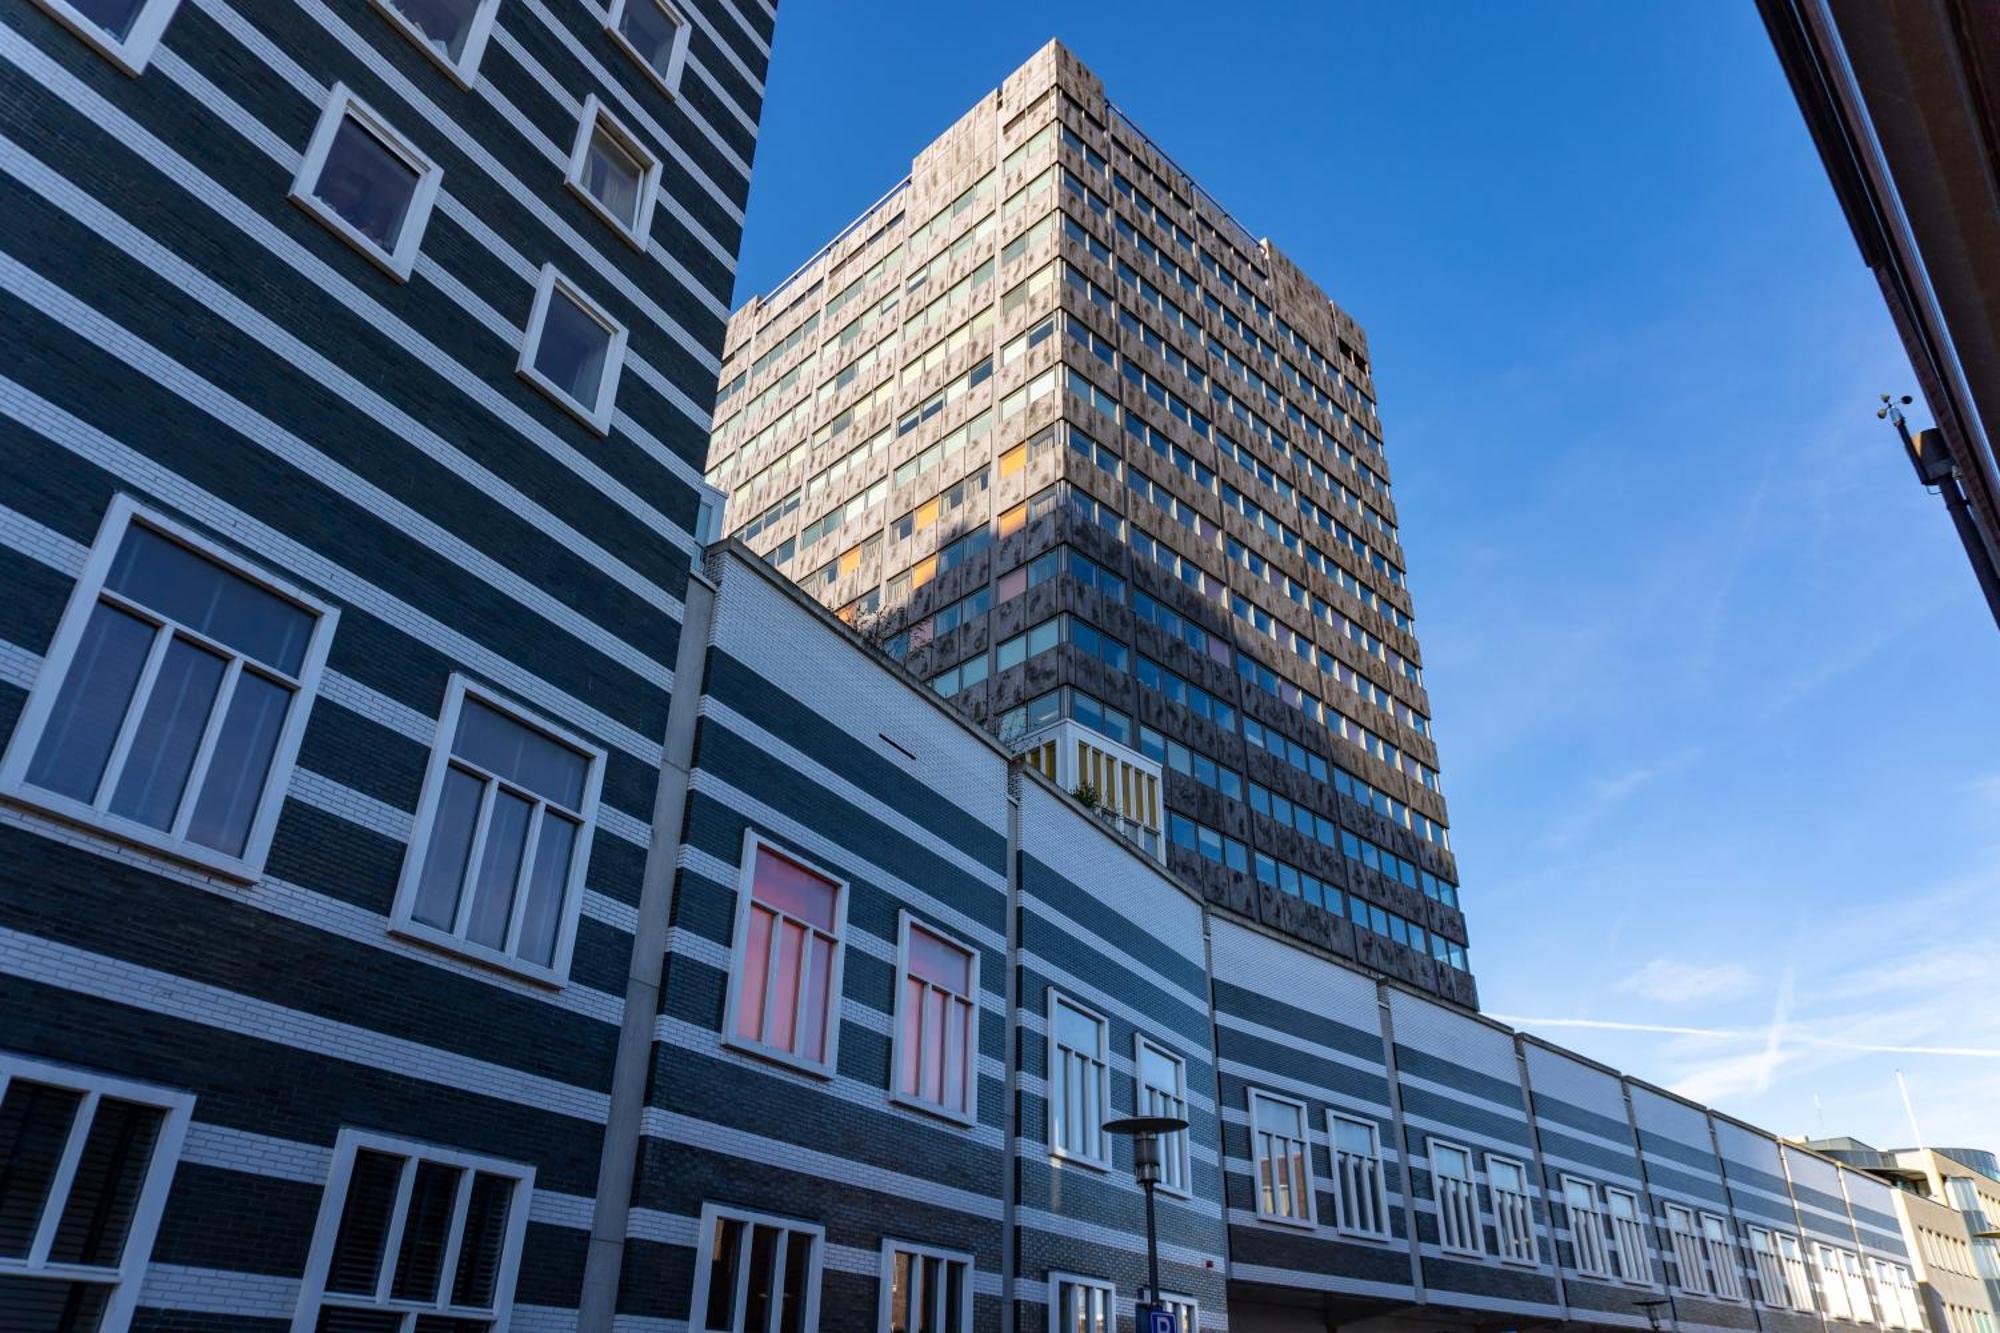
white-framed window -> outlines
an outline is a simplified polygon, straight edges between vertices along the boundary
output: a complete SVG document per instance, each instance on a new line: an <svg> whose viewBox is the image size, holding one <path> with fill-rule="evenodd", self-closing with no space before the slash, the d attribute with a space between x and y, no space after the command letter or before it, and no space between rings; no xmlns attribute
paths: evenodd
<svg viewBox="0 0 2000 1333"><path fill-rule="evenodd" d="M686 18L670 0L611 0L605 27L613 39L666 94L677 97L692 31Z"/></svg>
<svg viewBox="0 0 2000 1333"><path fill-rule="evenodd" d="M895 1100L969 1124L977 1114L980 953L903 912L899 931L899 983L895 1005Z"/></svg>
<svg viewBox="0 0 2000 1333"><path fill-rule="evenodd" d="M331 1327L410 1333L419 1328L504 1329L509 1319L534 1180L532 1167L346 1127L338 1136L310 1250L291 1333L309 1333Z"/></svg>
<svg viewBox="0 0 2000 1333"><path fill-rule="evenodd" d="M688 1328L691 1333L815 1333L817 1322L825 1229L818 1224L711 1203L703 1204Z"/></svg>
<svg viewBox="0 0 2000 1333"><path fill-rule="evenodd" d="M1751 1225L1745 1228L1753 1263L1758 1300L1768 1306L1785 1310L1790 1305L1783 1264L1780 1258L1776 1237L1766 1228Z"/></svg>
<svg viewBox="0 0 2000 1333"><path fill-rule="evenodd" d="M1178 1333L1198 1333L1200 1326L1200 1315L1199 1304L1194 1298L1173 1293L1162 1293L1158 1298L1158 1303L1174 1316Z"/></svg>
<svg viewBox="0 0 2000 1333"><path fill-rule="evenodd" d="M1824 1312L1828 1318L1851 1320L1856 1317L1848 1298L1847 1288L1838 1253L1835 1249L1824 1244L1816 1244L1814 1248L1820 1279L1819 1285L1825 1308Z"/></svg>
<svg viewBox="0 0 2000 1333"><path fill-rule="evenodd" d="M823 869L767 842L753 830L746 830L737 894L733 954L726 1019L727 1042L817 1074L832 1075L836 1062L840 1022L848 884Z"/></svg>
<svg viewBox="0 0 2000 1333"><path fill-rule="evenodd" d="M1783 1288L1792 1309L1809 1313L1814 1309L1810 1276L1800 1240L1796 1236L1786 1233L1779 1233L1776 1238L1784 1281Z"/></svg>
<svg viewBox="0 0 2000 1333"><path fill-rule="evenodd" d="M1563 1198L1573 1250L1573 1264L1577 1272L1585 1276L1606 1277L1612 1275L1606 1236L1606 1217L1599 1203L1597 1186L1593 1182L1566 1173L1562 1178Z"/></svg>
<svg viewBox="0 0 2000 1333"><path fill-rule="evenodd" d="M1884 1327L1921 1331L1923 1327L1920 1303L1908 1268L1870 1255L1866 1261L1873 1280L1876 1307Z"/></svg>
<svg viewBox="0 0 2000 1333"><path fill-rule="evenodd" d="M517 373L598 434L607 434L610 428L629 330L550 264L543 265L517 363Z"/></svg>
<svg viewBox="0 0 2000 1333"><path fill-rule="evenodd" d="M1697 1294L1708 1294L1711 1289L1701 1255L1701 1245L1694 1212L1680 1204L1666 1203L1664 1207L1667 1230L1678 1273L1678 1286L1685 1291Z"/></svg>
<svg viewBox="0 0 2000 1333"><path fill-rule="evenodd" d="M70 1328L122 1333L130 1320L191 1113L193 1096L0 1052L0 1284L12 1287L5 1313L31 1327Z"/></svg>
<svg viewBox="0 0 2000 1333"><path fill-rule="evenodd" d="M645 249L661 180L662 165L658 155L611 113L594 92L586 98L564 178L569 188L627 242L641 251Z"/></svg>
<svg viewBox="0 0 2000 1333"><path fill-rule="evenodd" d="M1117 1333L1115 1288L1110 1282L1088 1276L1051 1272L1048 1277L1050 1333Z"/></svg>
<svg viewBox="0 0 2000 1333"><path fill-rule="evenodd" d="M1490 1153L1486 1155L1487 1178L1496 1224L1499 1256L1503 1261L1532 1264L1539 1263L1539 1254L1527 1171L1522 1163Z"/></svg>
<svg viewBox="0 0 2000 1333"><path fill-rule="evenodd" d="M1910 1269L1905 1265L1892 1263L1883 1265L1892 1284L1896 1304L1902 1327L1915 1333L1922 1333L1925 1328L1923 1301ZM1985 1312L1974 1310L1982 1333L1991 1333Z"/></svg>
<svg viewBox="0 0 2000 1333"><path fill-rule="evenodd" d="M423 233L441 183L443 169L360 100L343 84L335 84L303 157L289 195L298 205L398 281L407 280L413 268Z"/></svg>
<svg viewBox="0 0 2000 1333"><path fill-rule="evenodd" d="M112 502L0 766L0 794L246 882L260 875L338 613L190 531L120 496Z"/></svg>
<svg viewBox="0 0 2000 1333"><path fill-rule="evenodd" d="M1313 1226L1316 1220L1316 1205L1306 1103L1296 1099L1254 1088L1247 1091L1258 1216L1294 1225Z"/></svg>
<svg viewBox="0 0 2000 1333"><path fill-rule="evenodd" d="M1104 1017L1051 989L1048 1002L1048 1061L1047 1076L1050 1149L1053 1156L1101 1167L1110 1166L1109 1142L1103 1128L1109 1104L1108 1025Z"/></svg>
<svg viewBox="0 0 2000 1333"><path fill-rule="evenodd" d="M1463 1146L1431 1138L1428 1142L1429 1169L1438 1223L1440 1247L1448 1251L1478 1255L1485 1254L1471 1151Z"/></svg>
<svg viewBox="0 0 2000 1333"><path fill-rule="evenodd" d="M1839 1253L1842 1275L1846 1283L1847 1301L1854 1319L1860 1323L1872 1323L1877 1322L1867 1283L1859 1256L1851 1251L1841 1249Z"/></svg>
<svg viewBox="0 0 2000 1333"><path fill-rule="evenodd" d="M561 983L568 975L603 774L604 751L540 718L456 673L448 685L392 915L394 929L540 980Z"/></svg>
<svg viewBox="0 0 2000 1333"><path fill-rule="evenodd" d="M1327 1126L1333 1172L1333 1184L1337 1227L1345 1233L1386 1239L1389 1230L1385 1172L1383 1167L1378 1122L1328 1111Z"/></svg>
<svg viewBox="0 0 2000 1333"><path fill-rule="evenodd" d="M1744 1295L1735 1248L1730 1236L1728 1221L1718 1215L1703 1213L1700 1218L1702 1245L1708 1262L1715 1294L1727 1300L1742 1300Z"/></svg>
<svg viewBox="0 0 2000 1333"><path fill-rule="evenodd" d="M477 69L493 27L500 0L372 0L376 8L461 88L470 88L476 80Z"/></svg>
<svg viewBox="0 0 2000 1333"><path fill-rule="evenodd" d="M968 1253L890 1239L882 1242L878 1333L971 1333L974 1257Z"/></svg>
<svg viewBox="0 0 2000 1333"><path fill-rule="evenodd" d="M176 10L180 0L36 0L42 8L124 72L135 77L142 74Z"/></svg>
<svg viewBox="0 0 2000 1333"><path fill-rule="evenodd" d="M1617 1261L1619 1278L1629 1283L1652 1286L1652 1278L1648 1244L1637 1196L1631 1192L1607 1186L1604 1191L1606 1206L1612 1223L1613 1251Z"/></svg>
<svg viewBox="0 0 2000 1333"><path fill-rule="evenodd" d="M1134 1065L1136 1114L1189 1119L1184 1061L1171 1050L1139 1033L1135 1033ZM1190 1131L1183 1130L1160 1139L1162 1177L1158 1189L1185 1197L1191 1193Z"/></svg>

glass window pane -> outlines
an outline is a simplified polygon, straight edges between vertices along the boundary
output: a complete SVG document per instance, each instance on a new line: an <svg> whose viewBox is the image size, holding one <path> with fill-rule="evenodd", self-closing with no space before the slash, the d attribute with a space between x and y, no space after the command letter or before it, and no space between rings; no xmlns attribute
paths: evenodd
<svg viewBox="0 0 2000 1333"><path fill-rule="evenodd" d="M1094 1057L1098 1054L1099 1028L1095 1019L1059 1000L1056 1006L1056 1039L1059 1043Z"/></svg>
<svg viewBox="0 0 2000 1333"><path fill-rule="evenodd" d="M451 1298L453 1305L472 1308L491 1308L495 1301L495 1288L514 1191L514 1182L503 1177L482 1173L474 1176Z"/></svg>
<svg viewBox="0 0 2000 1333"><path fill-rule="evenodd" d="M486 782L453 766L447 770L434 819L412 913L415 920L445 930L453 930L481 801Z"/></svg>
<svg viewBox="0 0 2000 1333"><path fill-rule="evenodd" d="M352 228L386 252L393 252L420 179L419 172L349 114L344 116L311 192Z"/></svg>
<svg viewBox="0 0 2000 1333"><path fill-rule="evenodd" d="M833 949L831 941L821 936L813 936L809 950L811 962L809 990L803 999L803 1011L800 1018L800 1040L795 1050L804 1057L816 1061L825 1060L829 1016L835 1013L834 998L831 993Z"/></svg>
<svg viewBox="0 0 2000 1333"><path fill-rule="evenodd" d="M528 896L516 953L524 959L546 965L553 962L577 837L577 825L551 811L544 811L534 862L525 888Z"/></svg>
<svg viewBox="0 0 2000 1333"><path fill-rule="evenodd" d="M742 1333L764 1333L768 1329L771 1303L775 1295L775 1272L777 1243L783 1232L775 1228L762 1225L752 1225L751 1230L748 1283Z"/></svg>
<svg viewBox="0 0 2000 1333"><path fill-rule="evenodd" d="M636 227L644 169L637 158L600 124L593 129L582 170L582 182L585 188L604 208L628 227Z"/></svg>
<svg viewBox="0 0 2000 1333"><path fill-rule="evenodd" d="M964 949L943 939L927 930L913 925L909 933L909 970L915 975L960 995L971 995L971 955Z"/></svg>
<svg viewBox="0 0 2000 1333"><path fill-rule="evenodd" d="M909 1252L898 1251L894 1253L891 1283L890 1333L910 1333L911 1324L909 1307L911 1298L912 1256Z"/></svg>
<svg viewBox="0 0 2000 1333"><path fill-rule="evenodd" d="M478 6L478 0L391 0L395 7L422 31L432 48L449 62L455 63L462 57Z"/></svg>
<svg viewBox="0 0 2000 1333"><path fill-rule="evenodd" d="M76 1091L16 1078L10 1081L4 1103L0 1103L0 1199L0 1257L25 1258L35 1236L51 1185L82 1098Z"/></svg>
<svg viewBox="0 0 2000 1333"><path fill-rule="evenodd" d="M188 830L189 840L238 856L244 851L292 696L292 690L250 671L240 673Z"/></svg>
<svg viewBox="0 0 2000 1333"><path fill-rule="evenodd" d="M160 1109L111 1098L100 1099L50 1252L50 1261L117 1268L164 1115Z"/></svg>
<svg viewBox="0 0 2000 1333"><path fill-rule="evenodd" d="M673 44L679 26L655 0L627 0L620 24L620 30L645 62L664 77L669 73Z"/></svg>
<svg viewBox="0 0 2000 1333"><path fill-rule="evenodd" d="M704 1325L708 1330L731 1330L734 1326L736 1276L745 1224L734 1219L718 1218L712 1243Z"/></svg>
<svg viewBox="0 0 2000 1333"><path fill-rule="evenodd" d="M405 1159L363 1149L356 1153L326 1281L327 1291L373 1295L376 1288L392 1211Z"/></svg>
<svg viewBox="0 0 2000 1333"><path fill-rule="evenodd" d="M468 695L463 700L453 753L533 793L577 812L581 809L589 768L588 757Z"/></svg>
<svg viewBox="0 0 2000 1333"><path fill-rule="evenodd" d="M200 554L145 527L134 524L122 540L106 580L106 586L140 604L273 668L294 676L301 669L316 619L312 613L245 579Z"/></svg>
<svg viewBox="0 0 2000 1333"><path fill-rule="evenodd" d="M9 1274L0 1274L0 1327L12 1333L99 1333L112 1286L100 1283L69 1282Z"/></svg>
<svg viewBox="0 0 2000 1333"><path fill-rule="evenodd" d="M783 1305L780 1315L778 1333L803 1333L808 1280L813 1245L812 1237L796 1232L789 1235L783 1285Z"/></svg>
<svg viewBox="0 0 2000 1333"><path fill-rule="evenodd" d="M156 627L102 602L93 608L28 770L28 783L86 802L93 801L154 637Z"/></svg>
<svg viewBox="0 0 2000 1333"><path fill-rule="evenodd" d="M86 19L97 24L113 37L123 41L128 36L134 22L143 8L144 0L68 0Z"/></svg>
<svg viewBox="0 0 2000 1333"><path fill-rule="evenodd" d="M435 1301L445 1249L463 1170L433 1162L419 1162L412 1188L391 1293L396 1299Z"/></svg>
<svg viewBox="0 0 2000 1333"><path fill-rule="evenodd" d="M472 941L496 948L505 946L533 808L529 802L502 790L495 795L484 848L473 886L473 907L466 934Z"/></svg>
<svg viewBox="0 0 2000 1333"><path fill-rule="evenodd" d="M837 891L833 883L768 848L758 848L753 872L752 891L753 898L823 930L833 930Z"/></svg>
<svg viewBox="0 0 2000 1333"><path fill-rule="evenodd" d="M763 1036L771 934L776 918L767 910L753 906L749 911L738 996L737 1034L755 1040L762 1040Z"/></svg>
<svg viewBox="0 0 2000 1333"><path fill-rule="evenodd" d="M612 332L585 311L574 299L557 287L551 294L534 360L535 369L562 392L588 409L595 410L613 338Z"/></svg>
<svg viewBox="0 0 2000 1333"><path fill-rule="evenodd" d="M142 717L110 802L111 811L160 830L171 827L226 668L224 659L177 637L169 646L144 708Z"/></svg>

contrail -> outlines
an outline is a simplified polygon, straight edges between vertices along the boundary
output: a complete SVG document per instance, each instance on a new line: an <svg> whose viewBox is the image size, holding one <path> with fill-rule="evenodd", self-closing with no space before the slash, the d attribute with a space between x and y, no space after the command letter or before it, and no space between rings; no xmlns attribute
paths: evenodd
<svg viewBox="0 0 2000 1333"><path fill-rule="evenodd" d="M1747 1029L1709 1028L1573 1018L1537 1018L1492 1014L1494 1020L1527 1030L1539 1027L1572 1028L1650 1033L1733 1040L1769 1040L1770 1030L1762 1028ZM1786 1033L1786 1041L1828 1048L1871 1053L1921 1055L2000 1060L2000 1048L1876 1044L1813 1036L1792 1029Z"/></svg>

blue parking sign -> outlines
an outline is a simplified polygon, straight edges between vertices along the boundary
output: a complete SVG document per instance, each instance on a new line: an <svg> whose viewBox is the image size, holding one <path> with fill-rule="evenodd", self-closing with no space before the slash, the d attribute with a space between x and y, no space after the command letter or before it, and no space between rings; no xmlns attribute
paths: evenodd
<svg viewBox="0 0 2000 1333"><path fill-rule="evenodd" d="M1172 1310L1156 1306L1148 1306L1145 1311L1145 1317L1141 1322L1141 1333L1179 1333L1176 1316Z"/></svg>

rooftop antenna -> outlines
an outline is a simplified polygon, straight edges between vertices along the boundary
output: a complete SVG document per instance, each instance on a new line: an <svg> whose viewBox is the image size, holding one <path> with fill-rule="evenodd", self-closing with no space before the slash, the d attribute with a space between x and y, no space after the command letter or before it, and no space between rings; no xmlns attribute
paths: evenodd
<svg viewBox="0 0 2000 1333"><path fill-rule="evenodd" d="M1923 1139L1907 1085L1901 1070L1897 1068L1895 1075L1912 1132L1915 1147L1921 1152L1924 1147Z"/></svg>

